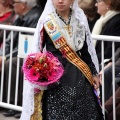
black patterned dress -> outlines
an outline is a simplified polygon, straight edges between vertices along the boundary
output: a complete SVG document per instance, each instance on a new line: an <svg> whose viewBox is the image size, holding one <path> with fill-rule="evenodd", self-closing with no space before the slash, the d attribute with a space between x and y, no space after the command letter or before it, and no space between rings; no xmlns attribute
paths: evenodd
<svg viewBox="0 0 120 120"><path fill-rule="evenodd" d="M101 109L99 105L96 97L94 93L93 88L91 85L79 69L68 61L60 52L60 51L55 48L53 44L48 35L44 31L44 40L43 47L46 43L46 49L54 54L54 56L58 57L64 67L65 71L64 75L63 75L58 84L52 85L47 88L49 89L44 91L42 102L43 104L43 120L103 120L103 115L102 117ZM77 53L89 66L92 72L92 74L96 74L97 73L93 63L92 64L91 58L87 50L87 45L85 40L83 48L79 51L77 51Z"/></svg>

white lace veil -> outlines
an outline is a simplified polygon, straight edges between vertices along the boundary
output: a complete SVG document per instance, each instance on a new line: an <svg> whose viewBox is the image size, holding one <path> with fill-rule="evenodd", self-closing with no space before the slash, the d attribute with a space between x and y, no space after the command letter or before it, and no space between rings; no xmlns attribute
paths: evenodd
<svg viewBox="0 0 120 120"><path fill-rule="evenodd" d="M88 23L86 17L83 12L82 9L79 8L78 4L78 0L74 0L73 6L72 9L74 11L74 15L79 21L84 27L85 25L86 35L86 41L88 46L88 50L91 56L92 61L94 64L98 72L99 69L98 68L98 61L96 55L95 49L92 41L91 34L89 30ZM20 120L30 120L30 116L33 114L34 110L34 89L32 85L30 85L26 80L24 83L23 101L23 106L21 118ZM47 15L51 13L51 12L55 10L53 5L52 0L47 0L47 2L44 10L38 22L37 27L35 31L34 38L34 40L32 48L32 53L41 51L42 49L42 47L40 46L42 42L40 33L41 33L43 26L43 24Z"/></svg>
<svg viewBox="0 0 120 120"><path fill-rule="evenodd" d="M95 49L93 44L90 31L88 25L87 19L84 13L83 14L83 10L79 8L81 7L78 6L78 0L74 0L73 6L72 9L74 12L75 16L80 22L84 27L85 25L86 31L86 39L88 47L88 50L91 56L91 58L93 62L94 63L97 70L97 71L99 70L98 67L98 61L96 55ZM47 0L47 2L44 10L38 22L34 37L35 38L34 40L34 44L32 48L33 48L32 51L33 52L38 52L42 49L40 45L42 41L41 42L40 31L41 31L43 27L43 23L47 15L51 13L51 12L55 10L53 5L52 0Z"/></svg>

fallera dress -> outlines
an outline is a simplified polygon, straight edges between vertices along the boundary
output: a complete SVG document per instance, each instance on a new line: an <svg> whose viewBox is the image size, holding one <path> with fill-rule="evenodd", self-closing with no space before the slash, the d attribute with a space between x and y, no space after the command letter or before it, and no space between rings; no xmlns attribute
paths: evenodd
<svg viewBox="0 0 120 120"><path fill-rule="evenodd" d="M43 114L42 112L43 120L104 120L102 119L103 117L101 111L96 95L95 96L93 87L82 73L76 66L69 62L59 50L55 48L52 42L52 41L45 30L44 31L44 36L43 47L46 46L46 50L52 52L54 56L58 57L59 61L61 62L63 66L65 71L63 76L62 77L59 82L53 85L48 86L48 89L44 91L42 99L42 106ZM91 59L91 57L88 51L88 47L86 41L86 39L83 40L85 41L80 41L78 45L81 44L83 44L81 48L82 49L75 47L75 49L80 58L87 63L88 66L90 67L92 74L96 74L97 72L95 67ZM57 16L57 20L60 22L58 24L60 25L64 35L65 35L66 39L72 40L73 38L73 44L76 33L71 37L70 38L68 32L64 27L65 23ZM71 19L71 23L76 24L77 27L77 22L75 19ZM86 35L82 33L79 34L84 36L83 37L87 36ZM76 32L73 30L71 30L71 32Z"/></svg>

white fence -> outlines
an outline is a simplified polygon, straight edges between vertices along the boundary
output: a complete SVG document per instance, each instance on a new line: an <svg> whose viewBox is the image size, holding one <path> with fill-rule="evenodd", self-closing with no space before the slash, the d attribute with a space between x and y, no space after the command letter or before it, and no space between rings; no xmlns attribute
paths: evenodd
<svg viewBox="0 0 120 120"><path fill-rule="evenodd" d="M13 41L13 37L14 31L20 32L18 33L21 34L22 32L29 33L34 33L35 29L33 28L29 28L13 26L4 25L0 25L0 29L4 30L4 35L3 52L3 58L5 55L5 45L6 35L6 31L9 30L11 31L11 42L10 55L10 59L9 74L9 78L8 91L7 102L3 102L3 91L4 87L3 89L4 79L4 58L2 61L2 66L1 79L0 96L0 106L6 108L12 109L15 110L22 111L22 107L17 105L18 88L19 80L18 81L19 73L19 65L20 61L19 58L24 57L18 54L17 69L16 84L15 99L15 103L13 104L10 103L10 96L11 98L10 94L11 78L12 59ZM115 107L115 61L114 57L115 49L115 42L120 42L120 37L106 36L99 35L95 35L93 36L92 37L92 38L98 40L102 40L102 62L104 59L104 51L103 47L104 45L104 41L111 41L112 43L112 58L113 70L112 68L113 72L113 112L114 110L113 120L116 120L115 112L116 114ZM105 110L104 107L105 103L104 98L104 81L103 83L104 78L104 74L103 73L102 80L102 98L103 114ZM102 64L102 70L104 66L104 65L103 61ZM103 71L104 73L104 70Z"/></svg>
<svg viewBox="0 0 120 120"><path fill-rule="evenodd" d="M0 90L1 88L0 93L0 106L6 108L12 109L15 110L22 111L22 107L17 105L18 88L19 80L18 81L19 76L19 70L20 58L22 58L24 57L20 55L16 56L18 57L17 64L17 70L16 81L16 85L15 98L15 102L14 104L10 104L10 96L11 98L10 93L10 88L12 83L11 82L11 75L12 63L12 59L13 43L13 39L14 31L20 32L18 33L21 34L22 32L26 33L30 34L28 33L33 33L33 35L35 30L36 29L32 28L18 27L16 26L0 25L0 29L3 30L4 30L4 36L3 40L4 38L3 49L3 57L2 64L1 79L1 85ZM5 60L4 62L5 51L5 47L6 33L9 29L11 32L11 41L10 45L11 43L10 50L10 62L9 67L9 71L8 75L9 73L8 84L8 89L7 102L3 102L3 91L4 87L3 89L4 79L4 66Z"/></svg>

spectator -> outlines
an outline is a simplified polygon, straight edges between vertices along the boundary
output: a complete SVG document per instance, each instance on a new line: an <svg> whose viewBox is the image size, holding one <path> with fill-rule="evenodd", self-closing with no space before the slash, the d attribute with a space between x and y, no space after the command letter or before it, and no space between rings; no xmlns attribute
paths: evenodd
<svg viewBox="0 0 120 120"><path fill-rule="evenodd" d="M9 25L13 23L15 19L15 14L13 10L12 1L13 0L0 0L0 24L4 24ZM0 30L0 49L2 49L3 37L3 32L4 31ZM7 32L7 36L9 34L8 30Z"/></svg>
<svg viewBox="0 0 120 120"><path fill-rule="evenodd" d="M116 36L120 36L120 23L119 25L120 17L120 0L97 0L97 3L94 5L96 5L98 9L97 12L101 15L100 19L98 19L93 29L92 34L95 35L107 35ZM107 41L105 41L104 44L104 58L106 59L110 59L112 56L112 43ZM99 63L101 63L101 41L97 41L96 43L95 41L95 46L97 55L98 57ZM119 46L120 48L120 43L116 43L115 46L115 51Z"/></svg>
<svg viewBox="0 0 120 120"><path fill-rule="evenodd" d="M118 36L120 35L120 23L119 25L120 17L120 7L119 9L120 4L120 0L103 0L98 0L96 4L96 5L98 8L98 12L101 16L99 20L96 23L92 33L95 34L105 35ZM112 93L111 94L112 84L112 64L110 59L112 56L112 43L110 42L105 41L104 44L104 58L109 60L107 64L104 69L106 70L104 72L105 76L104 80L105 88L105 101L108 100ZM116 43L115 46L116 55L115 56L115 76L119 73L119 55L119 51L118 47L120 47L120 43ZM97 41L96 44L96 50L99 61L100 64L101 62L101 41ZM102 71L98 74L102 75ZM118 57L116 57L117 55Z"/></svg>
<svg viewBox="0 0 120 120"><path fill-rule="evenodd" d="M37 1L35 0L14 0L14 3L13 4L15 13L19 15L18 19L16 19L13 25L18 26L26 27L30 27L35 28L38 20L42 12L42 10L41 6L37 7ZM11 84L12 82L11 87L11 93L10 91L11 96L10 103L14 103L15 93L16 74L17 62L18 43L18 32L14 32L13 41L13 50L12 57L13 55L12 63ZM5 64L5 73L6 79L5 77L6 87L5 87L7 90L8 82L8 75L9 71L8 73L9 64L10 48L10 43L11 39L10 38L10 34L7 39L6 45L5 48L6 59ZM12 110L9 110L4 113L5 116L11 116L15 115L16 112ZM22 98L19 97L20 96L22 96L22 92L18 91L19 92L18 100L20 106L22 101ZM19 85L20 89L22 89L23 85L22 87L22 81L23 79L18 80L21 82L20 87ZM2 63L2 55L0 58L0 66ZM22 62L21 60L21 64L22 66ZM20 68L21 70L21 65ZM18 117L17 115L16 117Z"/></svg>
<svg viewBox="0 0 120 120"><path fill-rule="evenodd" d="M78 3L81 9L83 9L84 12L88 20L88 22L91 33L94 26L94 23L95 25L97 18L98 20L100 16L97 12L97 7L95 6L96 0L78 0Z"/></svg>

